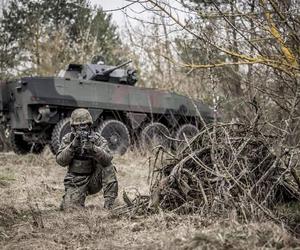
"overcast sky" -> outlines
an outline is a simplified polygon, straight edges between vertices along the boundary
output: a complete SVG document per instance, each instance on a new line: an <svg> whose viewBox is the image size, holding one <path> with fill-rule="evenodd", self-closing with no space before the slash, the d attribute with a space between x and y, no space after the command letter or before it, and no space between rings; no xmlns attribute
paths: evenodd
<svg viewBox="0 0 300 250"><path fill-rule="evenodd" d="M121 28L121 30L124 25L126 19L126 15L124 14L124 10L119 10L123 7L126 6L131 3L125 0L91 0L91 3L94 4L102 6L103 10L112 13L113 21ZM148 11L144 11L144 8L139 3L135 3L126 9L127 14L132 17L144 20L150 19L152 17L152 13ZM179 18L183 20L188 15L185 13L177 10L181 8L181 5L177 2L179 1L171 0L166 0L166 2L170 2L170 6L177 8L176 12L179 16ZM131 19L130 20L133 24L138 22L133 22L135 21Z"/></svg>
<svg viewBox="0 0 300 250"><path fill-rule="evenodd" d="M112 11L111 12L113 17L113 21L121 28L123 25L125 21L125 16L122 10L116 10L129 4L130 3L125 0L91 0L92 5L93 4L96 4L102 6L103 10L107 11L110 10L114 10ZM130 7L134 9L134 10L141 11L141 6L140 8L139 4L135 4Z"/></svg>

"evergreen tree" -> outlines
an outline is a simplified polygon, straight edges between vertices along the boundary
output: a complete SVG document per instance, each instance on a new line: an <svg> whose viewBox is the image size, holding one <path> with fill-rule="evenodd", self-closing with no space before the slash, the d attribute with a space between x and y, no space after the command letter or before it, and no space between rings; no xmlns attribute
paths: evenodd
<svg viewBox="0 0 300 250"><path fill-rule="evenodd" d="M118 51L120 51L121 43L117 33L116 27L111 23L111 16L103 12L101 8L92 8L88 0L68 0L52 1L42 0L38 1L32 0L11 0L6 8L3 12L3 17L0 22L0 29L1 33L0 44L0 51L1 57L0 61L1 73L1 77L24 74L35 75L50 75L58 72L64 65L70 62L78 62L83 63L89 60L96 54L101 54L106 58L109 63L113 63L118 62Z"/></svg>

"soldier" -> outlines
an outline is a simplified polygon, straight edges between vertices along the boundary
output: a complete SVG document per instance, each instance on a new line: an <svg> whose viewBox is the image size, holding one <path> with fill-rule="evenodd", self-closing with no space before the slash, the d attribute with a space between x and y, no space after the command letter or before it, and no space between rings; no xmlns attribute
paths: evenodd
<svg viewBox="0 0 300 250"><path fill-rule="evenodd" d="M106 141L100 134L93 131L91 126L93 122L90 114L88 110L80 108L73 111L71 115L71 123L70 121L72 132L63 137L60 147L56 156L56 162L62 166L68 166L68 171L64 179L65 192L61 206L62 210L72 207L84 207L86 196L92 194L99 192L103 186L104 200L104 208L111 209L118 194L118 184L115 172L115 168L112 164L112 158Z"/></svg>

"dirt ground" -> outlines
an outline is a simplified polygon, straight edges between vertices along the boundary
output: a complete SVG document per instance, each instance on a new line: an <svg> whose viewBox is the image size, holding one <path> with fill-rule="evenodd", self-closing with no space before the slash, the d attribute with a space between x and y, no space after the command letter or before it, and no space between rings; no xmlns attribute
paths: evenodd
<svg viewBox="0 0 300 250"><path fill-rule="evenodd" d="M131 219L124 217L116 217L102 208L103 204L102 193L89 197L86 204L86 208L79 211L69 212L63 212L58 210L63 192L63 178L66 170L56 164L53 156L47 149L41 156L32 155L18 156L12 153L0 153L0 249L283 249L300 248L300 243L283 228L270 222L241 224L237 223L233 214L231 218L223 219L202 218L201 216L180 216L170 213L160 213L152 216ZM123 204L121 191L125 189L135 193L135 187L141 194L147 194L149 187L147 181L149 170L148 159L135 152L130 152L124 156L114 159L118 172L118 177L120 185L120 194L116 205Z"/></svg>

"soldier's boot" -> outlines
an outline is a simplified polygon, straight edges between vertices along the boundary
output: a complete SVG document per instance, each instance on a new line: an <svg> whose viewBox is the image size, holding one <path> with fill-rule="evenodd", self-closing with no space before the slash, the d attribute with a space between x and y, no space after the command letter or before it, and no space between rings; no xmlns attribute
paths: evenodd
<svg viewBox="0 0 300 250"><path fill-rule="evenodd" d="M104 205L104 209L108 210L112 210L114 203L115 199L110 197L109 198L105 198Z"/></svg>

